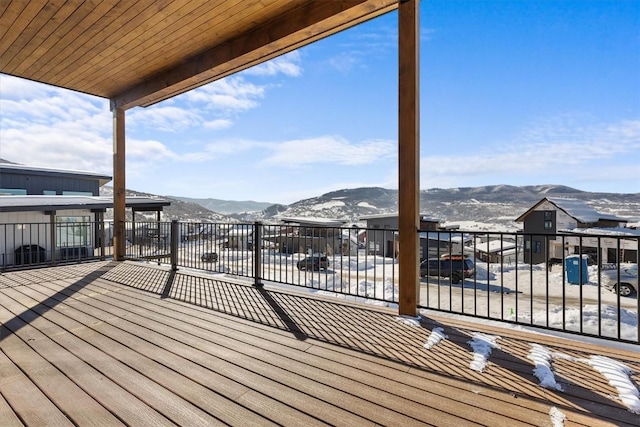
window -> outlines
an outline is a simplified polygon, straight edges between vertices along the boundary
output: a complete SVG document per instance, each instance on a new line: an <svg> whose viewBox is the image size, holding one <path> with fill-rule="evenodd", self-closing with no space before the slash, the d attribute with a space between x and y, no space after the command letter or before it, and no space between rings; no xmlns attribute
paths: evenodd
<svg viewBox="0 0 640 427"><path fill-rule="evenodd" d="M93 193L91 192L73 191L64 191L63 190L62 195L77 196L93 196Z"/></svg>
<svg viewBox="0 0 640 427"><path fill-rule="evenodd" d="M56 191L54 190L43 190L43 195L56 195Z"/></svg>
<svg viewBox="0 0 640 427"><path fill-rule="evenodd" d="M90 228L90 216L60 216L56 218L57 225L56 223L56 245L58 248L63 247L76 247L87 246L89 242Z"/></svg>
<svg viewBox="0 0 640 427"><path fill-rule="evenodd" d="M534 241L534 253L541 253L541 241Z"/></svg>
<svg viewBox="0 0 640 427"><path fill-rule="evenodd" d="M27 195L27 191L26 189L22 189L0 188L0 194L9 195Z"/></svg>
<svg viewBox="0 0 640 427"><path fill-rule="evenodd" d="M553 228L553 212L551 211L544 211L544 229L547 230L552 230Z"/></svg>
<svg viewBox="0 0 640 427"><path fill-rule="evenodd" d="M544 211L544 220L547 221L551 221L552 219L552 211Z"/></svg>

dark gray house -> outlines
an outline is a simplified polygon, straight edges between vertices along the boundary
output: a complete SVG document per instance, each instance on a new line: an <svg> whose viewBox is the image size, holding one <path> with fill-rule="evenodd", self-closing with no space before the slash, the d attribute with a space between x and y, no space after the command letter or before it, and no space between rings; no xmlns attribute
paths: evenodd
<svg viewBox="0 0 640 427"><path fill-rule="evenodd" d="M535 264L543 263L553 259L561 260L568 254L578 253L580 249L574 240L567 239L566 234L578 232L582 229L602 229L604 234L607 229L619 227L628 221L613 215L600 213L582 201L571 198L546 197L541 200L514 221L523 223L523 240L524 262ZM581 249L583 254L591 254L597 259L605 259L602 253L598 253L598 247L588 247L583 244Z"/></svg>
<svg viewBox="0 0 640 427"><path fill-rule="evenodd" d="M399 244L397 232L399 227L397 212L390 214L380 214L360 217L360 220L366 221L366 246L368 254L380 255L386 257L397 257ZM440 230L442 221L431 217L425 214L420 214L420 230L425 232ZM428 247L430 242L437 245L440 239L431 239L423 238L420 243L421 259L425 258L429 251Z"/></svg>
<svg viewBox="0 0 640 427"><path fill-rule="evenodd" d="M88 172L32 167L17 164L0 162L0 195L50 195L99 196L99 188L112 180L111 176Z"/></svg>

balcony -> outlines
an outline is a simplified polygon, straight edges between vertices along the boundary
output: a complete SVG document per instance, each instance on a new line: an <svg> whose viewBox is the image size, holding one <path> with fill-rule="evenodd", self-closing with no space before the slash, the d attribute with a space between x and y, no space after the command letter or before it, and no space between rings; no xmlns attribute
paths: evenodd
<svg viewBox="0 0 640 427"><path fill-rule="evenodd" d="M1 357L2 425L264 425L547 425L564 417L564 425L638 425L638 400L632 389L640 380L637 347L606 342L591 343L429 313L419 319L399 318L393 309L342 301L275 285L253 286L250 281L224 274L182 270L145 263L100 261L39 269L4 272L0 277Z"/></svg>

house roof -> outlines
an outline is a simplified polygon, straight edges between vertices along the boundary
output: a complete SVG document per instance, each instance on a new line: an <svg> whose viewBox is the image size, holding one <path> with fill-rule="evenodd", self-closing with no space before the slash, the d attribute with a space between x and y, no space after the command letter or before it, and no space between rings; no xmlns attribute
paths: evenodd
<svg viewBox="0 0 640 427"><path fill-rule="evenodd" d="M101 187L112 180L112 176L92 172L60 169L37 167L28 166L14 163L6 163L0 162L0 175L3 173L10 173L23 175L53 177L63 177L78 179L98 180Z"/></svg>
<svg viewBox="0 0 640 427"><path fill-rule="evenodd" d="M418 237L422 239L435 240L449 242L467 242L472 240L472 237L467 234L462 233L450 232L420 232ZM399 232L395 232L396 236Z"/></svg>
<svg viewBox="0 0 640 427"><path fill-rule="evenodd" d="M219 1L201 0L179 1L140 0L132 1L107 0L98 2L87 1L30 0L28 1L0 1L0 73L11 75L109 99L113 107L126 109L138 106L148 106L276 57L397 8L399 0L354 0L332 1L283 0L272 1L254 0L231 0Z"/></svg>
<svg viewBox="0 0 640 427"><path fill-rule="evenodd" d="M557 209L562 211L579 222L582 223L594 223L599 221L597 220L609 220L621 222L627 222L627 220L614 216L616 215L605 214L598 212L593 208L580 200L572 198L567 198L545 197L515 220L517 222L522 222L531 212L535 211L537 207L546 202L553 204Z"/></svg>
<svg viewBox="0 0 640 427"><path fill-rule="evenodd" d="M475 249L479 252L489 253L500 252L504 253L507 251L513 250L516 246L516 244L512 242L497 240L494 240L480 244L476 244Z"/></svg>
<svg viewBox="0 0 640 427"><path fill-rule="evenodd" d="M360 220L379 219L390 218L397 218L399 213L385 213L383 214L378 214L363 216L359 217ZM440 223L443 221L440 219L431 217L426 214L420 214L420 220L423 221L438 223Z"/></svg>
<svg viewBox="0 0 640 427"><path fill-rule="evenodd" d="M85 209L94 210L103 210L113 207L113 199L109 197L87 196L68 196L19 195L15 196L0 196L0 212L50 211L57 210ZM163 207L171 205L168 200L144 197L126 197L126 206L138 211L161 211Z"/></svg>
<svg viewBox="0 0 640 427"><path fill-rule="evenodd" d="M567 230L558 230L566 233L575 234L600 235L615 236L627 236L640 237L640 230L627 228L623 227L592 227L590 228L578 228Z"/></svg>
<svg viewBox="0 0 640 427"><path fill-rule="evenodd" d="M334 219L323 218L313 217L286 217L284 218L280 218L281 221L285 223L295 223L300 225L323 226L333 226L338 227L342 226L347 222L346 220Z"/></svg>

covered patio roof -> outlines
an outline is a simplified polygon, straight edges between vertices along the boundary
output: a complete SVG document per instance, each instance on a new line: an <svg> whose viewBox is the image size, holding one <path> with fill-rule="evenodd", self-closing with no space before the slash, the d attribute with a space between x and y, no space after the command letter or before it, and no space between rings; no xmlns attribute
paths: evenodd
<svg viewBox="0 0 640 427"><path fill-rule="evenodd" d="M105 98L111 99L115 107L126 109L137 106L147 106L265 61L397 8L397 0L356 0L334 1L280 0L235 0L215 1L203 0L181 1L139 0L133 1L19 0L0 2L0 72Z"/></svg>

